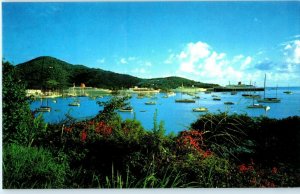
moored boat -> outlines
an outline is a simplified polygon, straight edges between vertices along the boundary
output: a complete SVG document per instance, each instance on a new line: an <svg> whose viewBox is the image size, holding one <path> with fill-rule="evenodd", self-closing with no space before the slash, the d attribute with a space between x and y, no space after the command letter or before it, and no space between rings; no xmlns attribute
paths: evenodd
<svg viewBox="0 0 300 194"><path fill-rule="evenodd" d="M219 97L214 97L213 100L216 101L220 101L222 99Z"/></svg>
<svg viewBox="0 0 300 194"><path fill-rule="evenodd" d="M80 103L76 101L70 103L67 105L72 106L80 106Z"/></svg>
<svg viewBox="0 0 300 194"><path fill-rule="evenodd" d="M261 108L265 109L266 106L265 106L261 104L253 104L246 107L249 108Z"/></svg>
<svg viewBox="0 0 300 194"><path fill-rule="evenodd" d="M128 107L123 107L118 110L121 112L133 112L133 108L130 106L126 106Z"/></svg>
<svg viewBox="0 0 300 194"><path fill-rule="evenodd" d="M156 105L156 102L154 101L148 101L150 102L145 102L146 105Z"/></svg>
<svg viewBox="0 0 300 194"><path fill-rule="evenodd" d="M51 111L51 107L47 106L42 106L38 108L37 107L36 112L50 112Z"/></svg>
<svg viewBox="0 0 300 194"><path fill-rule="evenodd" d="M194 103L197 102L193 99L176 99L175 102L180 103Z"/></svg>
<svg viewBox="0 0 300 194"><path fill-rule="evenodd" d="M281 101L278 97L277 99L277 86L276 89L276 97L274 98L275 97L270 97L266 98L265 95L266 81L266 75L265 73L264 86L264 98L262 99L258 99L257 102L264 103L278 103Z"/></svg>
<svg viewBox="0 0 300 194"><path fill-rule="evenodd" d="M208 108L204 107L199 107L191 109L194 111L192 112L207 112L208 110Z"/></svg>
<svg viewBox="0 0 300 194"><path fill-rule="evenodd" d="M234 103L229 101L228 102L224 102L225 105L234 105Z"/></svg>
<svg viewBox="0 0 300 194"><path fill-rule="evenodd" d="M293 92L291 91L285 91L282 93L289 94L293 94Z"/></svg>

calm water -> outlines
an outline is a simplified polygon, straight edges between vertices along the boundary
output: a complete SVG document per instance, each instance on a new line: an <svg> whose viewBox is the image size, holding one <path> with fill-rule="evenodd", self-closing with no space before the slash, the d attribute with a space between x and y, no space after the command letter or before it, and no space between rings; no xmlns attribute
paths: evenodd
<svg viewBox="0 0 300 194"><path fill-rule="evenodd" d="M134 113L126 112L121 112L119 113L123 119L132 118L136 117L142 124L145 128L151 130L153 127L153 118L156 108L158 113L158 121L164 121L167 133L174 132L176 133L185 129L200 116L206 113L197 112L193 112L192 109L201 106L207 107L210 112L216 113L220 111L229 111L229 113L246 113L250 116L258 116L266 114L264 109L247 109L246 106L252 104L252 99L247 99L241 95L247 92L240 92L233 96L229 93L210 93L212 94L197 93L201 98L195 101L197 103L175 103L175 99L180 99L182 94L178 93L174 96L167 98L162 98L163 94L157 94L155 100L147 98L137 99L135 95L129 100L134 109ZM64 119L66 114L68 113L75 118L82 119L94 116L104 108L97 105L96 101L106 101L111 98L108 96L94 100L87 97L80 97L80 107L71 107L67 105L75 99L71 98L57 98L55 104L52 99L48 99L48 105L52 107L52 112L43 113L45 121L52 123L58 122ZM289 89L294 93L290 95L282 93L288 89L286 88L278 88L277 93L277 97L281 99L281 103L266 103L271 109L267 112L267 116L273 118L282 118L296 115L300 116L300 87L290 87ZM276 90L271 88L266 88L266 97L276 97ZM31 103L31 109L33 110L41 105L41 101L39 100ZM217 95L221 97L221 101L212 101L212 95ZM157 105L144 105L148 101L156 101ZM236 103L233 105L223 105L227 100ZM182 95L182 98L193 98L190 96L186 95ZM255 93L263 96L263 92L259 92ZM45 99L43 104L46 104Z"/></svg>

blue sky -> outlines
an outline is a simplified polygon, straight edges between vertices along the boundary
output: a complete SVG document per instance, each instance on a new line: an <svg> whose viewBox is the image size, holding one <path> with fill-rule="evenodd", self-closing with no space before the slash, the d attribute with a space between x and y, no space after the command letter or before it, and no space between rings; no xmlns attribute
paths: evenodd
<svg viewBox="0 0 300 194"><path fill-rule="evenodd" d="M73 64L81 64L91 67L98 68L145 78L172 76L180 76L199 81L217 83L223 85L240 81L247 83L251 81L262 87L264 75L267 72L268 86L287 86L300 85L300 2L168 2L94 3L63 3L2 3L3 31L3 57L7 60L16 64L41 56L52 56Z"/></svg>

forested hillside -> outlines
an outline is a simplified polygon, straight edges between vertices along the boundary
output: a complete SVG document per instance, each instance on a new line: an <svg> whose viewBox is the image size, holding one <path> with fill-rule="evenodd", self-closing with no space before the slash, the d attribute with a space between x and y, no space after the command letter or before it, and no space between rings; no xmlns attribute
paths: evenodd
<svg viewBox="0 0 300 194"><path fill-rule="evenodd" d="M16 67L21 79L26 85L27 88L36 89L61 89L73 86L73 82L77 86L84 82L86 86L114 89L128 88L136 86L143 87L152 87L162 89L169 89L176 88L182 85L189 87L193 85L196 87L211 87L215 85L211 84L208 84L178 77L157 78L151 79L143 79L129 75L116 73L96 68L90 68L83 65L73 65L55 58L47 56L39 57L24 63L18 64Z"/></svg>

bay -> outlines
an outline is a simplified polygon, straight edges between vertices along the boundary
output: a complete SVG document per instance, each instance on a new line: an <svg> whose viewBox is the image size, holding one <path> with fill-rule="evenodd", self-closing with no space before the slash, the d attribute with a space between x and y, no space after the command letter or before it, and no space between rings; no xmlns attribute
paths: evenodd
<svg viewBox="0 0 300 194"><path fill-rule="evenodd" d="M202 92L196 94L201 98L196 100L196 103L175 103L175 99L186 98L190 99L193 97L185 94L176 93L176 95L165 98L162 97L166 94L160 93L156 94L155 99L146 98L138 99L135 93L129 101L134 110L133 112L118 112L123 119L131 119L135 118L140 121L145 129L150 130L153 128L153 119L156 110L157 112L157 122L163 121L167 133L173 132L176 133L189 128L190 124L197 120L197 118L206 113L198 112L193 112L192 109L200 106L208 108L209 112L214 113L222 112L226 111L230 114L236 113L241 114L246 114L252 117L255 117L263 115L273 118L284 118L290 116L300 116L300 87L291 87L289 88L281 87L276 90L275 88L266 88L266 97L276 97L277 92L277 97L281 99L281 103L264 103L271 108L266 113L264 109L248 109L247 106L253 103L252 99L248 99L242 96L245 92L239 92L235 95L231 95L230 92L225 93L217 92L219 93L214 92L210 94L206 94ZM79 97L80 103L80 107L72 107L67 105L75 100L72 98L64 98L48 99L48 105L52 108L51 112L42 113L45 121L49 123L56 123L61 121L66 118L66 113L77 119L91 118L97 115L104 108L97 104L97 101L108 101L112 96L106 96L102 98L92 99L88 97ZM30 104L31 110L34 110L40 106L42 102L39 99ZM216 95L220 97L222 101L214 101L212 95ZM156 101L156 105L146 105L144 104L149 101ZM226 101L234 102L234 105L224 105ZM282 92L289 90L293 92L293 94L286 94ZM255 92L263 97L263 92ZM46 100L44 99L43 103L46 104Z"/></svg>

